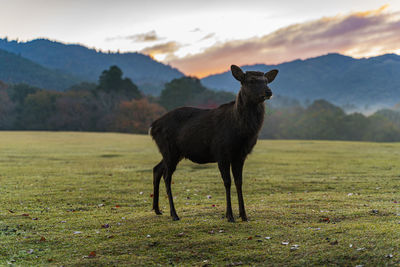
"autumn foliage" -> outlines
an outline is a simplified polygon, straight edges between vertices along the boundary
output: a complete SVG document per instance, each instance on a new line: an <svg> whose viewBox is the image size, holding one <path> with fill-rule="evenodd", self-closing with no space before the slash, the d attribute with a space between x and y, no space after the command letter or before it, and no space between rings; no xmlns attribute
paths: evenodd
<svg viewBox="0 0 400 267"><path fill-rule="evenodd" d="M147 133L150 124L156 119L166 112L164 108L155 103L151 103L145 98L137 100L125 101L121 102L118 109L116 113L115 124L115 130L120 132L141 133Z"/></svg>

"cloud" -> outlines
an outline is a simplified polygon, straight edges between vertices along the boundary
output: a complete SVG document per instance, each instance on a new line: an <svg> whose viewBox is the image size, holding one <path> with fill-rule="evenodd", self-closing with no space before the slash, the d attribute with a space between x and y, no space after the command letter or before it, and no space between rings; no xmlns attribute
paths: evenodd
<svg viewBox="0 0 400 267"><path fill-rule="evenodd" d="M161 40L165 39L158 36L154 30L146 33L134 34L136 35L121 36L106 38L106 41L125 40L129 40L135 42L152 42Z"/></svg>
<svg viewBox="0 0 400 267"><path fill-rule="evenodd" d="M182 47L180 44L174 41L170 41L170 42L159 44L149 47L147 47L141 50L140 52L151 56L153 57L159 54L168 54L170 55L177 51L178 49Z"/></svg>
<svg viewBox="0 0 400 267"><path fill-rule="evenodd" d="M353 13L346 15L323 18L282 28L267 35L243 40L234 40L216 44L200 53L188 55L182 58L175 58L168 60L171 65L178 68L187 74L196 75L200 77L228 69L231 64L241 65L258 63L275 64L296 59L303 59L328 53L335 52L356 57L374 56L385 53L400 51L400 12L390 13L385 11L385 6L377 10Z"/></svg>
<svg viewBox="0 0 400 267"><path fill-rule="evenodd" d="M215 36L217 34L213 33L210 33L206 35L199 40L199 41L203 41L211 38Z"/></svg>

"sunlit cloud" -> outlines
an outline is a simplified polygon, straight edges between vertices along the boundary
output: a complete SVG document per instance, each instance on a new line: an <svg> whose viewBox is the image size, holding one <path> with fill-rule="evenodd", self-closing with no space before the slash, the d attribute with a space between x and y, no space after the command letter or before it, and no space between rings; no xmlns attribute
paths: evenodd
<svg viewBox="0 0 400 267"><path fill-rule="evenodd" d="M182 45L174 41L170 41L170 42L159 44L145 48L140 51L142 53L150 56L159 60L161 60L165 58L165 56L172 56L174 52L176 52Z"/></svg>
<svg viewBox="0 0 400 267"><path fill-rule="evenodd" d="M165 39L158 36L154 30L145 33L135 34L136 35L120 36L106 38L106 41L125 40L129 40L135 42L150 42L159 41Z"/></svg>
<svg viewBox="0 0 400 267"><path fill-rule="evenodd" d="M178 68L187 74L194 75L201 77L226 70L232 64L242 65L260 63L275 64L300 58L301 59L322 55L327 53L336 52L355 57L365 57L379 55L385 53L398 53L400 46L400 12L385 12L386 5L378 9L364 12L357 12L346 15L340 15L332 17L325 17L320 19L292 25L275 31L267 35L241 40L234 40L217 43L200 53L187 55L179 58L168 55L168 62L173 66ZM174 53L180 46L173 46Z"/></svg>

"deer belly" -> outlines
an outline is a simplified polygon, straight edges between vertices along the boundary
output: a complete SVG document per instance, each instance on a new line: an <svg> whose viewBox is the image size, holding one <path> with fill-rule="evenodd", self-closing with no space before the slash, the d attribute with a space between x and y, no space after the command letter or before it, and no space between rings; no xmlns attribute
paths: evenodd
<svg viewBox="0 0 400 267"><path fill-rule="evenodd" d="M184 157L194 162L200 164L202 164L216 162L216 161L212 156L208 157L203 154L191 154Z"/></svg>
<svg viewBox="0 0 400 267"><path fill-rule="evenodd" d="M202 142L191 142L190 144L184 145L180 148L182 156L196 163L202 164L207 163L215 162L216 161L214 156L210 151L210 146L208 143Z"/></svg>

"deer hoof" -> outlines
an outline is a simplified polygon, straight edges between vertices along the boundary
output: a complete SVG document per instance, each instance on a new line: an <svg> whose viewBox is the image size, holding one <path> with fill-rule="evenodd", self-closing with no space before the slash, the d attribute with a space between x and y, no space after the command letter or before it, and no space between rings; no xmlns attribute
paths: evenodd
<svg viewBox="0 0 400 267"><path fill-rule="evenodd" d="M155 210L156 215L162 215L162 212L159 210Z"/></svg>
<svg viewBox="0 0 400 267"><path fill-rule="evenodd" d="M234 216L230 217L226 217L228 218L228 222L235 222L235 219L232 217Z"/></svg>
<svg viewBox="0 0 400 267"><path fill-rule="evenodd" d="M174 216L173 219L173 221L177 221L181 219L177 216Z"/></svg>

